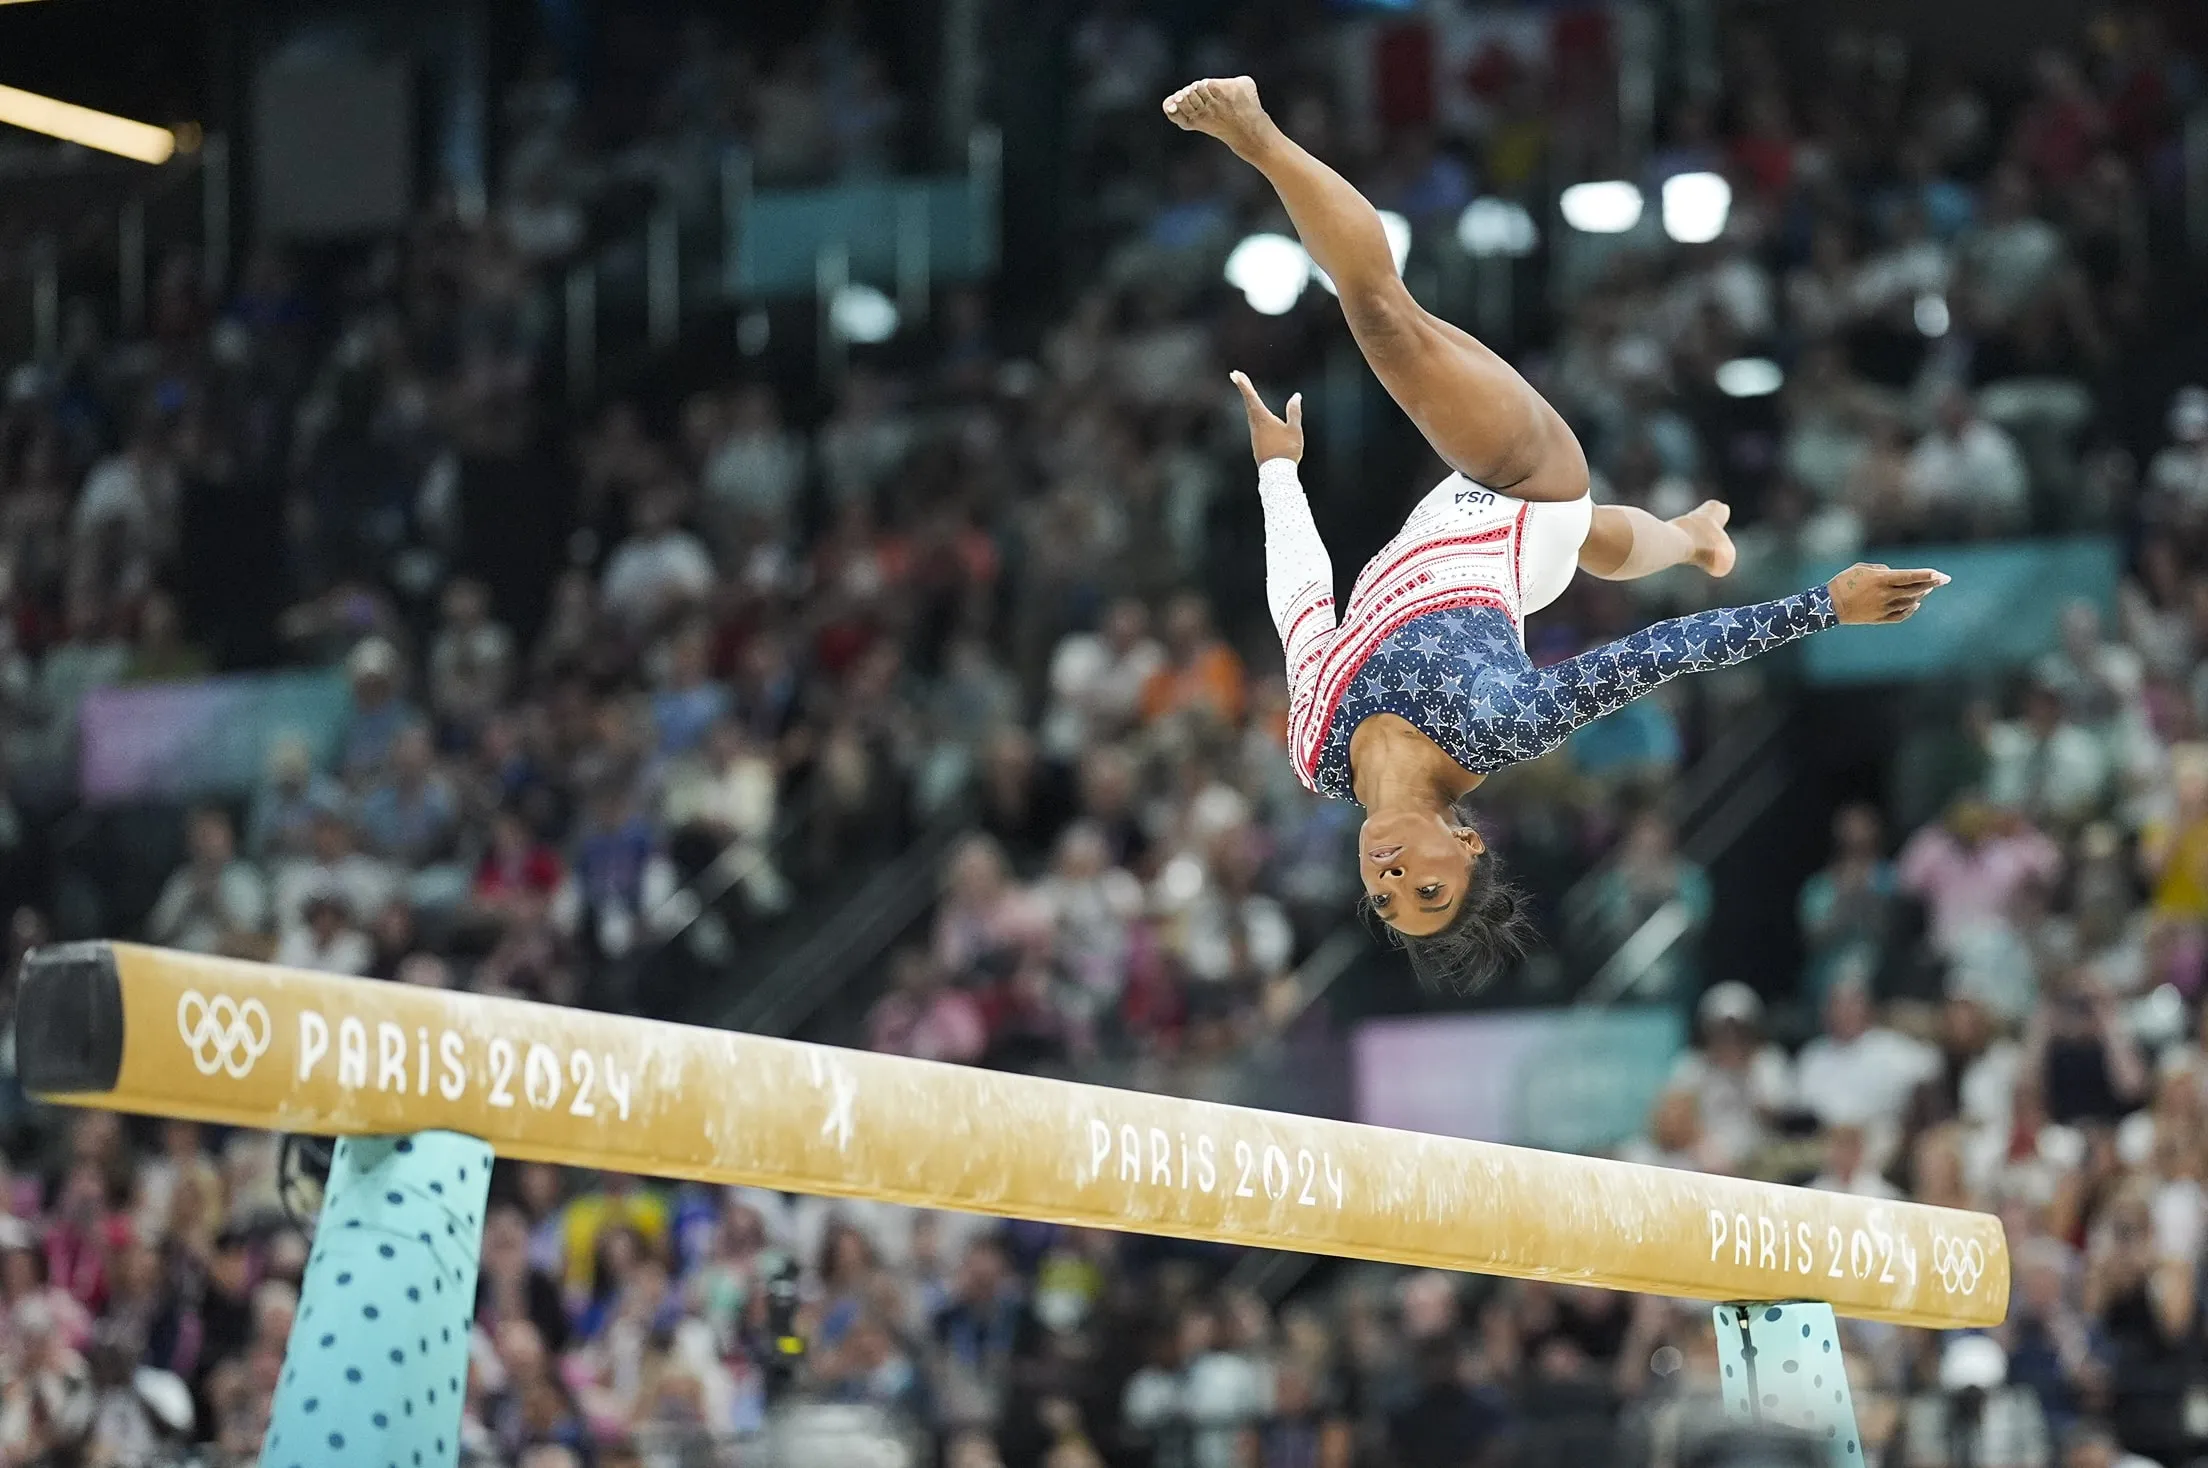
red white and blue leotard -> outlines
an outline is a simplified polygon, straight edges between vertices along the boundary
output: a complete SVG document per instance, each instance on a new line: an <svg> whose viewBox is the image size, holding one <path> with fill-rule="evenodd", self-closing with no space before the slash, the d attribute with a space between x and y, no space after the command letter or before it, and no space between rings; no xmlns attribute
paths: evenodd
<svg viewBox="0 0 2208 1468"><path fill-rule="evenodd" d="M1384 711L1407 719L1469 772L1486 773L1545 754L1574 731L1679 675L1735 664L1838 622L1826 587L1754 606L1711 610L1667 621L1550 667L1536 668L1523 649L1522 618L1557 598L1569 581L1592 514L1591 500L1539 504L1517 501L1454 474L1422 499L1396 537L1360 573L1344 613L1337 618L1331 564L1290 460L1274 459L1259 467L1265 521L1268 603L1284 648L1290 687L1289 743L1297 774L1309 789L1338 798L1352 798L1348 742L1361 722Z"/></svg>

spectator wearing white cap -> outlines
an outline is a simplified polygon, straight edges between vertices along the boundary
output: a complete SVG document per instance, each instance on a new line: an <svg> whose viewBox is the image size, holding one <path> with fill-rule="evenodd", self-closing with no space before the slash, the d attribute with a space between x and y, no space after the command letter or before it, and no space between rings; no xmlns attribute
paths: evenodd
<svg viewBox="0 0 2208 1468"><path fill-rule="evenodd" d="M377 635L359 642L348 656L346 667L352 690L352 710L342 744L341 771L348 780L363 780L382 768L399 733L420 720L401 693L404 669L398 652L391 642Z"/></svg>
<svg viewBox="0 0 2208 1468"><path fill-rule="evenodd" d="M1768 1142L1773 1120L1793 1102L1793 1067L1781 1049L1761 1038L1762 1000L1744 983L1726 980L1704 993L1696 1011L1702 1043L1679 1057L1666 1089L1690 1092L1696 1099L1704 1140L1704 1153L1715 1167L1736 1172Z"/></svg>
<svg viewBox="0 0 2208 1468"><path fill-rule="evenodd" d="M344 791L332 778L316 769L312 752L304 739L289 733L270 741L266 779L255 794L248 814L246 848L253 859L264 862L304 855L310 849L313 821L320 812L339 809L343 805Z"/></svg>
<svg viewBox="0 0 2208 1468"><path fill-rule="evenodd" d="M1935 1381L1908 1401L1896 1450L1888 1460L1898 1468L1947 1468L1951 1464L1970 1464L1974 1468L2049 1468L2053 1461L2051 1437L2040 1398L2028 1387L2008 1382L2008 1354L1992 1336L1970 1333L1950 1336L1941 1349Z"/></svg>

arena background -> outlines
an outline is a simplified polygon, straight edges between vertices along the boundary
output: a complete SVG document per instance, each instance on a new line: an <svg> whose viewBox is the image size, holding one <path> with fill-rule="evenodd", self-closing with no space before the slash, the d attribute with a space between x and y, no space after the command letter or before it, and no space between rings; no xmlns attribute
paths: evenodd
<svg viewBox="0 0 2208 1468"><path fill-rule="evenodd" d="M1490 6L944 0L774 8L562 0L368 4L0 4L0 84L174 129L176 157L150 166L0 127L0 905L10 914L0 1024L22 954L50 939L106 936L2000 1212L2019 1262L2011 1323L1983 1339L1849 1325L1865 1443L1892 1468L2186 1464L2208 1456L2202 981L2208 977L2208 95L2208 12L2193 4L1616 3ZM881 1461L1235 1468L1751 1461L1712 1439L1707 1317L1665 1302L516 1167L488 1235L465 1460L486 1465ZM1227 369L1309 405L1306 484L1345 581L1441 471L1368 373L1260 179L1156 111L1183 80L1233 72L1400 222L1412 292L1512 356L1586 441L1599 497L1673 514L1714 493L1735 505L1736 576L1583 584L1528 628L1544 661L1685 608L1788 592L1858 557L1940 565L1958 579L1906 632L1847 633L1646 699L1481 791L1479 818L1541 914L1541 951L1479 995L1427 995L1357 913L1348 808L1307 798L1289 773L1247 440ZM0 1052L0 1465L252 1461L305 1254L279 1138L59 1114L26 1102Z"/></svg>

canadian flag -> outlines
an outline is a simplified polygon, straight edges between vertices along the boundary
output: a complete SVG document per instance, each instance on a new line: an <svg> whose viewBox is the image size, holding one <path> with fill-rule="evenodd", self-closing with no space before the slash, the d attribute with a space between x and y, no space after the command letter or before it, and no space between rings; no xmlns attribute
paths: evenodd
<svg viewBox="0 0 2208 1468"><path fill-rule="evenodd" d="M1610 18L1604 6L1554 5L1511 9L1440 6L1417 18L1382 22L1373 30L1371 61L1373 116L1383 130L1434 127L1448 136L1482 136L1507 98L1521 86L1534 85L1553 100L1579 93L1591 78L1607 76L1611 67Z"/></svg>

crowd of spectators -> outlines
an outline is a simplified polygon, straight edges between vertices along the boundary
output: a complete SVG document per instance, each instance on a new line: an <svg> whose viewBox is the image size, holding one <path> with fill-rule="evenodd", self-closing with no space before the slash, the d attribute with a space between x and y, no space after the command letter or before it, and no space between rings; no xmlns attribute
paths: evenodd
<svg viewBox="0 0 2208 1468"><path fill-rule="evenodd" d="M1181 49L1132 6L1104 1L1073 32L1073 139L1095 269L1040 328L1001 318L981 289L946 292L912 342L859 360L831 397L763 371L568 418L554 394L553 281L625 188L697 201L725 142L745 141L761 184L821 182L920 161L893 68L844 21L764 57L694 27L617 126L547 58L503 100L500 186L483 218L445 199L402 236L312 269L268 247L218 299L188 254L157 270L142 337L71 305L60 358L13 371L0 414L0 893L11 916L4 981L49 936L131 932L180 948L555 1002L631 1007L641 962L674 933L822 924L923 829L955 829L931 918L897 947L858 1040L903 1055L1031 1069L1122 1058L1227 1061L1299 1013L1296 959L1354 913L1353 810L1300 792L1279 744L1284 696L1256 585L1233 364L1270 383L1311 381L1341 333L1326 295L1266 322L1216 285L1225 250L1277 209L1223 151L1176 142L1149 111L1186 74L1253 69L1282 117L1439 246L1474 190L1538 194L1588 124L1573 46L1487 57L1468 114L1373 125L1332 84L1333 27L1261 42L1251 26ZM1992 1386L1975 1468L2112 1468L2129 1449L2174 1468L2199 1449L2204 1040L2190 1044L2208 946L2207 708L2208 393L2181 393L2157 454L2132 455L2103 412L2179 216L2178 127L2197 74L2142 11L2037 64L2020 100L1883 43L1841 44L1805 71L1752 32L1730 37L1722 91L1673 109L1643 182L1712 167L1734 180L1733 222L1711 245L1614 252L1525 363L1585 438L1601 496L1675 514L1715 491L1740 505L1735 600L1796 589L1803 567L1877 542L2138 525L2134 576L2113 616L2082 606L2026 683L1943 728L1942 816L1890 851L1878 814L1852 809L1800 907L1818 1035L1791 1058L1761 1035L1757 996L1730 982L1701 997L1701 1032L1632 1156L2001 1211L2017 1249L2019 1292L1997 1379L1928 1335L1850 1326L1867 1455L1894 1468L1955 1462L1946 1383ZM1324 1468L1686 1459L1717 1371L1705 1312L1664 1301L1376 1270L1280 1306L1232 1281L1230 1260L1149 1240L526 1168L501 1173L487 1231L464 1443L485 1466L706 1462L767 1427L776 1392L924 1437L951 1467ZM256 1451L306 1257L270 1137L33 1109L0 1074L0 1465L248 1461ZM181 863L145 898L53 878L76 820L77 710L89 689L275 663L342 668L351 709L333 755L278 740L257 790L180 813ZM1669 903L1689 924L1656 989L1690 1003L1703 984L1692 937L1723 918L1653 795L1696 751L1703 697L1733 705L1773 686L1764 667L1655 696L1482 794L1489 836L1600 955ZM1557 656L1714 592L1671 579L1580 588L1528 630L1538 656ZM795 1272L807 1357L785 1384L762 1344L772 1281ZM1775 405L1724 397L1718 364L1764 355L1787 368ZM1424 485L1335 483L1313 465L1322 521Z"/></svg>

